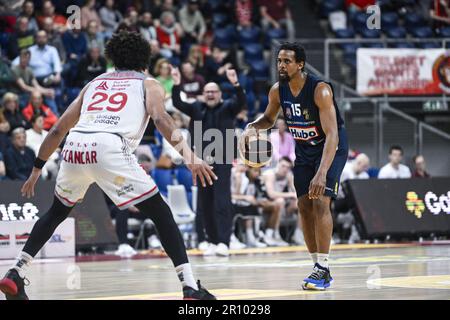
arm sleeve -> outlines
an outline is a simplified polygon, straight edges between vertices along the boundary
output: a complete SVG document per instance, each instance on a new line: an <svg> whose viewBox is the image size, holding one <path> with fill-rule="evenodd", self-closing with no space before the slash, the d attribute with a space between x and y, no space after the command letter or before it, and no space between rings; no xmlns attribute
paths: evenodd
<svg viewBox="0 0 450 320"><path fill-rule="evenodd" d="M193 112L194 104L187 103L182 101L180 94L181 92L181 86L179 85L175 85L172 89L172 100L174 107L181 111L183 113L191 117Z"/></svg>
<svg viewBox="0 0 450 320"><path fill-rule="evenodd" d="M244 90L241 85L236 88L236 97L229 100L229 102L228 107L233 116L235 116L240 112L246 108L246 98Z"/></svg>

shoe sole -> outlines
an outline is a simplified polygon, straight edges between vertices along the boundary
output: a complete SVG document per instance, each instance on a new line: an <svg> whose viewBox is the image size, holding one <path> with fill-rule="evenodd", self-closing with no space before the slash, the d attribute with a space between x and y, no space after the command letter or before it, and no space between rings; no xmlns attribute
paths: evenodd
<svg viewBox="0 0 450 320"><path fill-rule="evenodd" d="M11 279L5 278L0 281L0 291L1 291L5 294L13 296L17 295L18 291L17 285Z"/></svg>
<svg viewBox="0 0 450 320"><path fill-rule="evenodd" d="M329 288L330 288L332 283L333 283L333 281L332 279L328 285L329 286L323 287L319 287L311 283L307 282L303 282L302 284L302 288L303 290L320 291L324 291Z"/></svg>

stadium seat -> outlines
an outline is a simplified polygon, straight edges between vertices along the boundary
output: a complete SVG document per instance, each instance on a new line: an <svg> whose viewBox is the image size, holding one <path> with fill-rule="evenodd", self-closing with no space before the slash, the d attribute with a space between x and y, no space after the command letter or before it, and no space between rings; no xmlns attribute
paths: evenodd
<svg viewBox="0 0 450 320"><path fill-rule="evenodd" d="M214 30L214 43L218 45L222 48L224 48L228 49L232 47L234 43L234 36L233 32L230 28L226 27L227 28L222 28Z"/></svg>
<svg viewBox="0 0 450 320"><path fill-rule="evenodd" d="M387 28L390 28L398 26L398 22L399 18L397 13L393 12L383 12L381 15L381 27L384 31L386 27Z"/></svg>
<svg viewBox="0 0 450 320"><path fill-rule="evenodd" d="M244 51L244 60L247 61L258 60L262 60L264 59L263 54L264 49L262 45L260 44L255 43L252 43L248 44L243 47Z"/></svg>
<svg viewBox="0 0 450 320"><path fill-rule="evenodd" d="M440 29L439 35L444 38L450 38L450 27L444 27Z"/></svg>
<svg viewBox="0 0 450 320"><path fill-rule="evenodd" d="M355 54L358 48L359 48L362 46L358 43L344 43L339 46L343 49L345 55L346 54L351 53Z"/></svg>
<svg viewBox="0 0 450 320"><path fill-rule="evenodd" d="M239 31L238 36L240 46L243 47L247 44L255 43L259 43L260 39L261 31L259 28L255 27L250 27L248 28L244 28Z"/></svg>
<svg viewBox="0 0 450 320"><path fill-rule="evenodd" d="M404 16L405 24L406 28L409 30L411 30L420 26L424 26L426 25L424 20L422 16L414 12L410 12Z"/></svg>
<svg viewBox="0 0 450 320"><path fill-rule="evenodd" d="M420 38L430 38L434 36L433 31L430 27L426 26L422 26L420 27L411 28L410 31L410 32L413 37Z"/></svg>
<svg viewBox="0 0 450 320"><path fill-rule="evenodd" d="M187 195L184 186L178 185L168 185L168 204L171 209L174 219L177 224L183 224L192 223L195 219L195 214L189 206L188 201Z"/></svg>
<svg viewBox="0 0 450 320"><path fill-rule="evenodd" d="M379 169L375 167L372 167L368 169L367 172L370 178L376 178L378 177Z"/></svg>
<svg viewBox="0 0 450 320"><path fill-rule="evenodd" d="M359 12L355 14L352 20L353 25L356 32L360 33L362 29L367 29L367 25L366 24L369 17L369 16L367 13L363 12Z"/></svg>
<svg viewBox="0 0 450 320"><path fill-rule="evenodd" d="M379 42L373 42L369 43L364 43L364 47L367 48L383 48L385 47L383 43Z"/></svg>
<svg viewBox="0 0 450 320"><path fill-rule="evenodd" d="M389 28L385 29L385 34L386 34L388 38L398 39L402 39L406 37L406 29L403 27L391 27L393 28Z"/></svg>
<svg viewBox="0 0 450 320"><path fill-rule="evenodd" d="M263 60L259 61L251 61L249 62L251 69L250 73L253 78L258 81L264 81L268 79L269 77L269 65Z"/></svg>
<svg viewBox="0 0 450 320"><path fill-rule="evenodd" d="M349 28L345 29L340 29L335 31L335 34L336 38L341 38L339 39L346 38L353 38L355 37L355 33L353 29Z"/></svg>
<svg viewBox="0 0 450 320"><path fill-rule="evenodd" d="M168 192L168 186L173 184L172 170L170 169L164 169L154 168L151 175L159 189L161 193L165 196L167 196Z"/></svg>
<svg viewBox="0 0 450 320"><path fill-rule="evenodd" d="M327 18L331 12L332 12L344 9L343 8L344 1L342 0L328 0L324 1L321 1L320 6L320 14L322 18Z"/></svg>
<svg viewBox="0 0 450 320"><path fill-rule="evenodd" d="M269 29L265 34L265 47L267 48L271 48L271 46L272 40L277 39L284 39L286 36L286 31L283 29Z"/></svg>
<svg viewBox="0 0 450 320"><path fill-rule="evenodd" d="M180 166L176 168L175 172L175 176L179 184L183 185L186 189L188 191L190 191L193 184L191 171L185 166Z"/></svg>
<svg viewBox="0 0 450 320"><path fill-rule="evenodd" d="M344 61L352 70L352 72L355 72L356 70L356 66L357 62L356 60L356 56L355 54L347 53L349 54L344 54Z"/></svg>
<svg viewBox="0 0 450 320"><path fill-rule="evenodd" d="M214 13L212 19L212 23L213 29L217 29L225 27L229 21L229 19L227 15L222 13Z"/></svg>
<svg viewBox="0 0 450 320"><path fill-rule="evenodd" d="M364 28L360 30L360 33L363 38L371 39L375 39L380 38L381 34L381 33L379 30L375 29L370 29Z"/></svg>

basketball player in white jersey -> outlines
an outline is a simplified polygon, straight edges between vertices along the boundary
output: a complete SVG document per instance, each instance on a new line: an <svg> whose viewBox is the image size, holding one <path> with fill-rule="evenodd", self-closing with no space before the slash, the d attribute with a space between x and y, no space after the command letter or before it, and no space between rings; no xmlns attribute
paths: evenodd
<svg viewBox="0 0 450 320"><path fill-rule="evenodd" d="M101 75L87 84L48 134L39 151L32 173L22 188L22 195L28 197L34 196L34 187L41 173L42 167L70 130L62 152L63 161L57 177L54 201L49 211L36 222L28 240L13 266L0 282L0 290L5 294L7 299L28 299L24 289L24 281L27 269L33 258L51 236L56 228L68 215L74 205L82 200L89 186L95 182L119 208L124 209L134 205L144 214L153 221L158 231L164 248L174 265L183 288L183 298L188 299L212 300L216 298L194 279L182 237L174 220L170 209L161 196L154 182L138 164L133 152L139 144L150 117L160 132L173 146L177 146L187 165L193 174L194 185L198 177L203 185L210 184L217 178L209 165L197 158L180 135L178 139L172 135L176 128L172 119L164 110L164 90L158 81L146 76L143 72L147 68L150 55L150 45L139 34L122 31L112 37L106 47L106 54L112 61L117 71Z"/></svg>

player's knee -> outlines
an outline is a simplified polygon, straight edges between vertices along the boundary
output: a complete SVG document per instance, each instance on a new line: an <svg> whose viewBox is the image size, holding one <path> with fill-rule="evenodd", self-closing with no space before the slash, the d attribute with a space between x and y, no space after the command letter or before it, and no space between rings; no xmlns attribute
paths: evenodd
<svg viewBox="0 0 450 320"><path fill-rule="evenodd" d="M302 198L297 201L297 203L300 214L305 216L312 215L312 211L313 209L312 205L311 200Z"/></svg>
<svg viewBox="0 0 450 320"><path fill-rule="evenodd" d="M314 213L317 215L326 215L331 213L330 210L330 202L328 198L323 197L315 200L314 200L312 204Z"/></svg>

